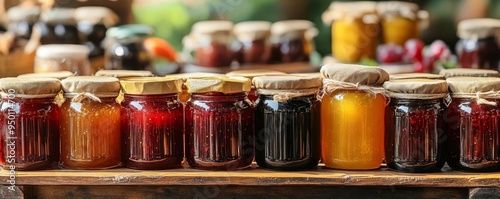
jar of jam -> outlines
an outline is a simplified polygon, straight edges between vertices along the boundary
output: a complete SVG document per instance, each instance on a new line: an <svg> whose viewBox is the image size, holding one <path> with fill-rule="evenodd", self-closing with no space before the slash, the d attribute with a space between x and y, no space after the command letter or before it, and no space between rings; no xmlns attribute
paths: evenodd
<svg viewBox="0 0 500 199"><path fill-rule="evenodd" d="M232 170L245 168L251 165L254 158L254 109L250 102L246 97L246 93L250 91L251 84L249 79L245 78L204 78L198 79L195 78L187 80L186 85L191 96L185 107L186 137L186 148L185 155L190 166L198 169L221 170Z"/></svg>
<svg viewBox="0 0 500 199"><path fill-rule="evenodd" d="M321 71L324 85L323 90L324 94L321 103L322 159L326 167L330 168L350 170L363 170L376 169L380 167L384 156L384 124L385 108L387 101L383 91L382 84L389 79L389 74L379 67L374 67L345 64L333 64L322 66Z"/></svg>
<svg viewBox="0 0 500 199"><path fill-rule="evenodd" d="M260 95L257 101L255 116L256 136L256 161L260 167L279 170L304 170L316 167L321 157L320 128L320 102L317 98L318 92L322 84L321 78L310 76L293 76L263 76L254 78L253 83Z"/></svg>
<svg viewBox="0 0 500 199"><path fill-rule="evenodd" d="M35 60L34 72L37 73L50 72L65 71L69 71L75 74L80 75L90 75L94 73L94 72L90 65L88 57L89 53L89 49L85 45L62 44L53 44L49 45L43 45L37 48Z"/></svg>
<svg viewBox="0 0 500 199"><path fill-rule="evenodd" d="M249 78L251 81L254 77L265 76L280 75L284 75L285 73L277 71L271 70L238 70L227 73L226 76L231 77L242 77ZM251 91L248 94L248 98L251 102L255 102L258 98L258 95L254 86L252 85Z"/></svg>
<svg viewBox="0 0 500 199"><path fill-rule="evenodd" d="M498 55L500 52L500 47L498 41L499 40L498 36L500 33L500 20L496 19L484 19L470 19L461 21L458 25L458 30L457 34L460 39L457 44L456 49L458 56L460 66L464 68L473 68L499 70L500 57Z"/></svg>
<svg viewBox="0 0 500 199"><path fill-rule="evenodd" d="M185 83L188 79L193 78L198 78L217 77L225 77L225 75L224 74L212 73L196 72L198 73L189 73L175 74L167 75L164 77L175 78L181 78L183 81L183 87L182 91L179 95L179 99L182 103L186 103L189 99L190 98L190 94L187 92L187 88L185 85Z"/></svg>
<svg viewBox="0 0 500 199"><path fill-rule="evenodd" d="M313 23L309 21L305 20L288 20L276 22L272 24L271 31L272 37L271 35L272 48L271 63L305 62L309 61L309 57L311 53L315 51L315 48L313 39L317 36L318 32Z"/></svg>
<svg viewBox="0 0 500 199"><path fill-rule="evenodd" d="M431 172L440 171L446 160L446 133L443 121L443 114L445 106L442 100L447 96L448 86L445 80L415 79L407 79L384 82L384 87L392 99L386 109L385 116L385 160L389 168L397 171L414 173Z"/></svg>
<svg viewBox="0 0 500 199"><path fill-rule="evenodd" d="M184 157L183 148L184 123L183 105L178 99L178 95L181 91L183 82L182 79L177 79L161 77L134 77L130 78L125 78L120 81L124 95L124 99L121 103L122 160L126 167L135 169L156 170L180 167Z"/></svg>
<svg viewBox="0 0 500 199"><path fill-rule="evenodd" d="M187 36L182 40L187 51L194 51L194 57L195 55L194 64L199 66L210 67L221 67L230 66L233 60L234 56L230 46L232 39L232 33L233 23L229 21L201 21L203 22L198 22L193 25L190 35Z"/></svg>
<svg viewBox="0 0 500 199"><path fill-rule="evenodd" d="M33 28L33 26L38 20L41 13L41 8L37 6L33 5L21 5L19 6L15 6L10 8L7 12L8 25L7 29L15 34L19 38L26 39L30 39Z"/></svg>
<svg viewBox="0 0 500 199"><path fill-rule="evenodd" d="M271 55L271 51L272 47L270 41L270 35L271 23L264 21L250 21L246 22L242 22L235 25L233 31L237 40L235 43L235 56L240 65L249 64L259 64L268 63Z"/></svg>
<svg viewBox="0 0 500 199"><path fill-rule="evenodd" d="M496 70L479 69L463 68L457 68L453 69L444 69L440 71L439 75L441 75L445 77L445 78L456 77L499 77L500 75L498 71Z"/></svg>
<svg viewBox="0 0 500 199"><path fill-rule="evenodd" d="M77 21L77 25L79 32L83 34L84 39L84 43L90 50L90 54L89 54L91 58L96 57L103 56L105 51L101 44L104 39L105 39L107 30L110 27L114 26L119 20L118 16L111 10L105 7L85 6L87 7L82 7L76 8L75 13L75 18Z"/></svg>
<svg viewBox="0 0 500 199"><path fill-rule="evenodd" d="M106 50L105 55L105 69L110 70L152 70L152 57L145 48L144 41L154 33L153 27L137 24L130 24L111 28L106 33L106 37L105 46Z"/></svg>
<svg viewBox="0 0 500 199"><path fill-rule="evenodd" d="M419 18L419 12L426 12L424 11L419 11L419 7L416 3L399 1L384 1L377 4L377 12L381 18L382 34L383 42L386 44L392 43L400 46L404 46L405 42L411 39L416 39L420 38L420 24L422 24L421 20L425 20Z"/></svg>
<svg viewBox="0 0 500 199"><path fill-rule="evenodd" d="M323 21L327 24L332 24L332 52L335 58L340 62L353 63L358 62L363 58L367 58L374 59L380 33L379 18L376 11L377 3L368 1L354 2L342 2L334 1L326 12L322 15Z"/></svg>
<svg viewBox="0 0 500 199"><path fill-rule="evenodd" d="M0 139L0 166L7 170L14 168L17 170L37 170L51 168L59 159L59 107L54 103L54 99L61 89L61 84L59 80L50 78L32 78L28 79L10 78L4 78L0 80L0 92L2 99L0 102L0 128L1 132Z"/></svg>
<svg viewBox="0 0 500 199"><path fill-rule="evenodd" d="M456 170L477 172L496 171L500 170L500 155L498 151L500 144L499 136L500 132L499 124L500 120L500 94L500 78L490 78L486 77L482 78L468 77L456 77L447 79L452 99L443 117L448 129L448 137L449 153L447 162L449 166Z"/></svg>
<svg viewBox="0 0 500 199"><path fill-rule="evenodd" d="M66 100L61 107L60 125L61 141L61 162L64 167L72 169L105 169L119 166L121 162L120 111L120 105L115 101L120 91L120 84L118 79L111 77L83 76L76 77L70 77L62 80L62 86Z"/></svg>
<svg viewBox="0 0 500 199"><path fill-rule="evenodd" d="M49 44L79 44L81 43L78 30L76 25L76 21L74 17L74 9L66 8L52 8L52 9L41 14L41 21L36 24L33 31L39 31L35 35L39 37L40 44L44 45Z"/></svg>

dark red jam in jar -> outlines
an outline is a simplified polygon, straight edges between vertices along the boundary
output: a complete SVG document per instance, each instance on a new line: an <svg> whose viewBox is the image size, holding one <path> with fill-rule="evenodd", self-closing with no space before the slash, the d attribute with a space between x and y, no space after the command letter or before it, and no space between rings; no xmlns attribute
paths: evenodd
<svg viewBox="0 0 500 199"><path fill-rule="evenodd" d="M496 19L487 19L483 18L481 19L471 19L460 22L458 26L458 35L460 39L457 44L457 52L459 59L460 66L464 68L473 68L486 69L499 70L500 64L500 48L497 36L500 32L500 20Z"/></svg>
<svg viewBox="0 0 500 199"><path fill-rule="evenodd" d="M84 43L90 50L90 57L97 57L105 55L105 51L101 44L106 36L106 32L108 28L114 25L118 22L118 16L114 12L107 8L103 7L86 6L84 7L80 7L75 10L75 17L78 22L78 29L84 37Z"/></svg>
<svg viewBox="0 0 500 199"><path fill-rule="evenodd" d="M49 44L80 44L81 42L79 35L79 32L77 28L76 21L74 17L74 9L66 8L54 8L49 11L41 15L41 21L36 24L35 27L38 28L39 33L40 35L40 42L42 45Z"/></svg>
<svg viewBox="0 0 500 199"><path fill-rule="evenodd" d="M500 146L500 131L499 127L500 117L500 97L498 93L500 90L500 79L496 78L463 78L451 78L447 79L452 95L452 100L443 117L448 129L449 149L449 153L447 162L449 166L456 170L475 172L498 171L500 168L500 155L498 150Z"/></svg>
<svg viewBox="0 0 500 199"><path fill-rule="evenodd" d="M59 107L54 103L56 96L61 91L61 84L58 79L46 78L25 78L23 79L11 78L0 79L0 90L2 98L0 102L0 128L1 132L0 141L0 165L7 170L14 168L14 170L37 170L51 168L59 159Z"/></svg>
<svg viewBox="0 0 500 199"><path fill-rule="evenodd" d="M313 38L316 36L317 32L312 22L304 20L289 20L287 21L282 21L274 23L271 28L272 36L271 35L272 49L271 62L302 62L309 61L309 55L314 51Z"/></svg>
<svg viewBox="0 0 500 199"><path fill-rule="evenodd" d="M447 95L448 88L447 83L443 80L410 79L406 80L395 80L383 83L385 88L391 98L390 104L386 107L385 120L385 159L388 167L397 171L414 173L431 172L440 171L445 162L446 139L445 128L442 118L445 106L443 100Z"/></svg>
<svg viewBox="0 0 500 199"><path fill-rule="evenodd" d="M255 123L256 129L256 161L260 167L279 170L302 170L311 169L317 166L321 156L320 129L320 101L316 98L322 84L321 78L310 76L263 76L254 78L253 82L257 90L260 95L256 105Z"/></svg>
<svg viewBox="0 0 500 199"><path fill-rule="evenodd" d="M223 67L230 66L234 57L233 53L230 47L231 33L233 26L232 22L226 21L202 21L193 25L191 34L183 41L191 44L186 44L193 47L195 59L194 63L199 66L212 67Z"/></svg>
<svg viewBox="0 0 500 199"><path fill-rule="evenodd" d="M122 89L124 93L124 99L121 103L121 118L122 160L126 167L136 169L153 170L167 169L180 167L184 156L183 151L184 118L183 111L183 105L178 99L178 95L182 90L182 79L159 77L137 77L133 78L125 78L121 80Z"/></svg>
<svg viewBox="0 0 500 199"><path fill-rule="evenodd" d="M237 70L227 73L226 75L230 77L242 77L249 78L251 81L254 77L263 76L282 75L286 73L284 73L279 71L269 70ZM248 94L248 98L251 102L255 102L259 97L254 86L253 86Z"/></svg>
<svg viewBox="0 0 500 199"><path fill-rule="evenodd" d="M248 22L243 22L236 24L233 31L237 39L234 46L236 60L238 61L240 65L249 64L260 64L268 62L271 55L271 50L270 35L271 23L263 21L250 21Z"/></svg>
<svg viewBox="0 0 500 199"><path fill-rule="evenodd" d="M246 78L204 78L202 79L188 79L186 85L191 96L185 107L186 150L185 155L190 166L198 169L219 170L232 170L245 168L251 165L254 158L254 109L250 102L247 98L246 94L250 89L250 81Z"/></svg>

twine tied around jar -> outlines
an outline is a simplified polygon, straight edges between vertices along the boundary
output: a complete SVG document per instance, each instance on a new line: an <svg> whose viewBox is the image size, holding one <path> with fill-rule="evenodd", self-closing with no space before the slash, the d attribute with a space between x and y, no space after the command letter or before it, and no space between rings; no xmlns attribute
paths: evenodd
<svg viewBox="0 0 500 199"><path fill-rule="evenodd" d="M87 92L82 92L84 93L68 93L64 94L64 97L67 98L71 98L71 101L76 103L80 103L85 99L90 99L97 102L101 103L101 99L95 94Z"/></svg>
<svg viewBox="0 0 500 199"><path fill-rule="evenodd" d="M278 102L285 102L291 99L298 97L306 96L315 95L319 92L319 88L311 88L313 89L308 89L288 90L280 90L260 89L258 90L258 94L263 95L272 95L274 100Z"/></svg>
<svg viewBox="0 0 500 199"><path fill-rule="evenodd" d="M351 83L328 79L323 79L323 92L319 97L319 99L323 99L324 95L327 94L332 94L334 91L339 90L360 90L365 92L371 95L375 98L377 94L381 94L384 98L386 100L386 104L387 106L390 102L390 98L385 89L381 87L377 87L364 85L360 85L359 83Z"/></svg>
<svg viewBox="0 0 500 199"><path fill-rule="evenodd" d="M496 99L500 98L500 91L490 91L488 92L480 92L472 93L466 94L468 93L462 93L452 94L452 97L461 98L470 98L475 99L477 104L479 105L483 104L485 105L496 106L498 102L487 100L487 98L491 98Z"/></svg>

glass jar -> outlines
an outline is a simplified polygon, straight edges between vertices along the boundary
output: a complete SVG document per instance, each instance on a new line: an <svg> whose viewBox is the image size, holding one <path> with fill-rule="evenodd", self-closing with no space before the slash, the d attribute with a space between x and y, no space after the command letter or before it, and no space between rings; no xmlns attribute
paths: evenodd
<svg viewBox="0 0 500 199"><path fill-rule="evenodd" d="M498 71L494 70L481 69L461 68L455 68L453 69L442 69L439 74L440 75L444 76L445 78L458 77L498 77L500 76Z"/></svg>
<svg viewBox="0 0 500 199"><path fill-rule="evenodd" d="M223 67L230 66L233 60L234 56L230 46L231 42L233 23L229 21L201 21L203 22L198 22L193 25L190 35L186 36L183 40L186 51L194 51L194 64L207 67Z"/></svg>
<svg viewBox="0 0 500 199"><path fill-rule="evenodd" d="M444 115L444 120L448 128L449 148L449 153L447 162L449 166L456 170L476 172L498 171L500 168L500 155L498 152L500 145L500 141L499 137L500 131L498 124L500 121L500 110L499 106L500 100L498 95L500 82L498 78L463 78L451 78L447 79L452 96L452 100Z"/></svg>
<svg viewBox="0 0 500 199"><path fill-rule="evenodd" d="M376 12L376 3L367 1L359 2L339 2L335 1L330 6L328 10L322 16L324 22L328 24L332 23L332 52L335 58L340 62L351 63L359 62L363 58L375 59L375 54L380 34L379 18Z"/></svg>
<svg viewBox="0 0 500 199"><path fill-rule="evenodd" d="M38 33L36 33L39 38L40 44L44 45L49 44L79 44L81 43L78 30L76 24L74 17L74 9L66 8L52 8L50 11L44 12L41 16L41 21L36 24L33 31Z"/></svg>
<svg viewBox="0 0 500 199"><path fill-rule="evenodd" d="M458 35L460 39L457 44L456 48L460 66L464 68L473 68L499 70L500 64L500 57L497 55L500 54L500 47L498 41L498 36L500 32L500 20L496 19L486 19L470 19L461 21L458 26Z"/></svg>
<svg viewBox="0 0 500 199"><path fill-rule="evenodd" d="M149 26L137 24L131 24L110 28L106 33L106 39L105 46L106 50L105 55L105 69L110 70L151 70L153 58L152 57L144 46L144 41L149 37L154 34L154 30Z"/></svg>
<svg viewBox="0 0 500 199"><path fill-rule="evenodd" d="M84 38L84 43L90 50L90 54L89 54L91 58L96 57L103 56L105 51L101 44L105 38L108 27L111 27L118 23L119 18L114 12L107 8L103 7L86 6L82 7L76 8L75 13L75 17L77 21L77 26L79 31L83 34Z"/></svg>
<svg viewBox="0 0 500 199"><path fill-rule="evenodd" d="M313 23L309 21L305 20L288 20L276 22L272 25L271 30L272 53L271 58L272 63L306 62L308 62L310 54L314 52L315 48L313 39L317 36L318 32Z"/></svg>
<svg viewBox="0 0 500 199"><path fill-rule="evenodd" d="M352 170L363 170L376 169L380 167L384 154L384 115L386 103L386 99L380 86L389 79L389 75L382 68L355 65L341 64L323 65L321 72L324 78L323 97L321 103L322 159L326 167L330 168Z"/></svg>
<svg viewBox="0 0 500 199"><path fill-rule="evenodd" d="M424 16L421 14L419 14L419 9L418 5L414 3L409 2L395 1L387 1L385 2L379 2L377 5L377 11L381 19L382 34L383 42L386 44L390 44L390 43L402 46L410 39L420 39L420 24L425 23L419 16ZM427 14L425 11L420 11L420 12L424 12Z"/></svg>
<svg viewBox="0 0 500 199"><path fill-rule="evenodd" d="M241 169L250 166L254 158L254 108L248 100L246 94L250 89L250 81L245 78L204 78L202 79L188 79L186 85L191 96L185 107L186 137L186 148L185 155L190 166L198 169L221 170L228 170Z"/></svg>
<svg viewBox="0 0 500 199"><path fill-rule="evenodd" d="M94 72L90 65L88 58L89 51L87 47L83 45L61 44L54 44L50 45L43 45L37 48L34 67L34 72L37 73L51 72L64 71L69 71L75 74L80 75L90 75L94 73Z"/></svg>
<svg viewBox="0 0 500 199"><path fill-rule="evenodd" d="M264 21L249 21L247 22L243 22L236 24L233 31L237 39L234 46L236 60L238 61L240 65L249 64L261 64L268 63L271 55L271 50L270 35L271 23Z"/></svg>
<svg viewBox="0 0 500 199"><path fill-rule="evenodd" d="M442 80L410 79L385 82L384 87L392 99L386 109L385 116L385 160L389 168L397 171L414 173L431 172L440 171L446 161L445 157L446 153L446 134L443 119L444 106L443 99L447 96L448 87L446 81Z"/></svg>
<svg viewBox="0 0 500 199"><path fill-rule="evenodd" d="M105 169L119 166L121 162L120 113L120 105L115 101L120 89L120 85L118 79L110 77L82 76L70 77L62 80L62 84L66 100L61 107L60 125L61 141L61 162L64 167L72 169Z"/></svg>
<svg viewBox="0 0 500 199"><path fill-rule="evenodd" d="M181 167L184 155L183 149L184 122L183 105L178 99L178 95L182 89L182 79L173 79L161 77L146 77L140 78L122 78L121 83L124 94L124 99L121 103L122 107L121 112L122 154L122 160L127 168L155 170Z"/></svg>
<svg viewBox="0 0 500 199"><path fill-rule="evenodd" d="M41 8L37 6L32 5L28 6L15 6L10 8L7 12L7 18L9 22L8 25L8 30L12 32L19 38L26 39L30 39L34 24L37 22L39 17L41 13Z"/></svg>
<svg viewBox="0 0 500 199"><path fill-rule="evenodd" d="M0 101L0 128L1 132L0 141L0 165L6 170L37 170L51 168L59 159L59 107L54 103L54 99L61 89L61 85L58 79L44 78L32 78L28 79L8 78L0 79L0 93L2 97Z"/></svg>
<svg viewBox="0 0 500 199"><path fill-rule="evenodd" d="M237 71L232 71L226 74L226 76L231 77L243 77L248 78L251 80L255 77L263 76L282 75L287 74L279 71L269 70L235 70ZM252 85L251 91L248 94L248 99L252 102L254 103L259 97L258 98L258 93L256 92L256 88Z"/></svg>
<svg viewBox="0 0 500 199"><path fill-rule="evenodd" d="M256 133L256 161L260 167L279 170L304 170L316 167L321 157L320 128L320 103L317 97L318 92L322 84L321 78L309 76L278 76L264 77L256 77L252 80L260 95L256 105L255 119Z"/></svg>
<svg viewBox="0 0 500 199"><path fill-rule="evenodd" d="M182 103L186 103L190 98L190 94L187 92L187 88L184 83L189 79L194 78L198 78L217 77L226 77L226 75L217 73L195 72L197 73L189 73L175 74L167 75L164 77L173 78L181 78L183 81L183 87L182 91L179 95L179 99Z"/></svg>

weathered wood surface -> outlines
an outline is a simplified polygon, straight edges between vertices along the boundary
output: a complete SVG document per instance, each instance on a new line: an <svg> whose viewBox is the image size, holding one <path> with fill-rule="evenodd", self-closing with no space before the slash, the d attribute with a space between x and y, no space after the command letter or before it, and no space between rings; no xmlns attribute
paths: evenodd
<svg viewBox="0 0 500 199"><path fill-rule="evenodd" d="M429 174L415 174L401 173L390 171L386 168L370 171L347 171L327 169L322 167L312 171L288 172L271 171L259 168L254 165L252 168L236 171L204 171L185 168L171 170L151 171L143 171L120 168L108 170L57 170L35 171L16 171L16 185L135 185L167 185L171 186L182 185L200 186L211 185L269 186L279 186L286 185L290 186L299 185L342 186L395 186L424 187L456 187L469 188L492 187L500 187L500 173L467 173L451 171ZM0 171L0 178L8 179L7 171ZM6 184L5 179L0 182Z"/></svg>

